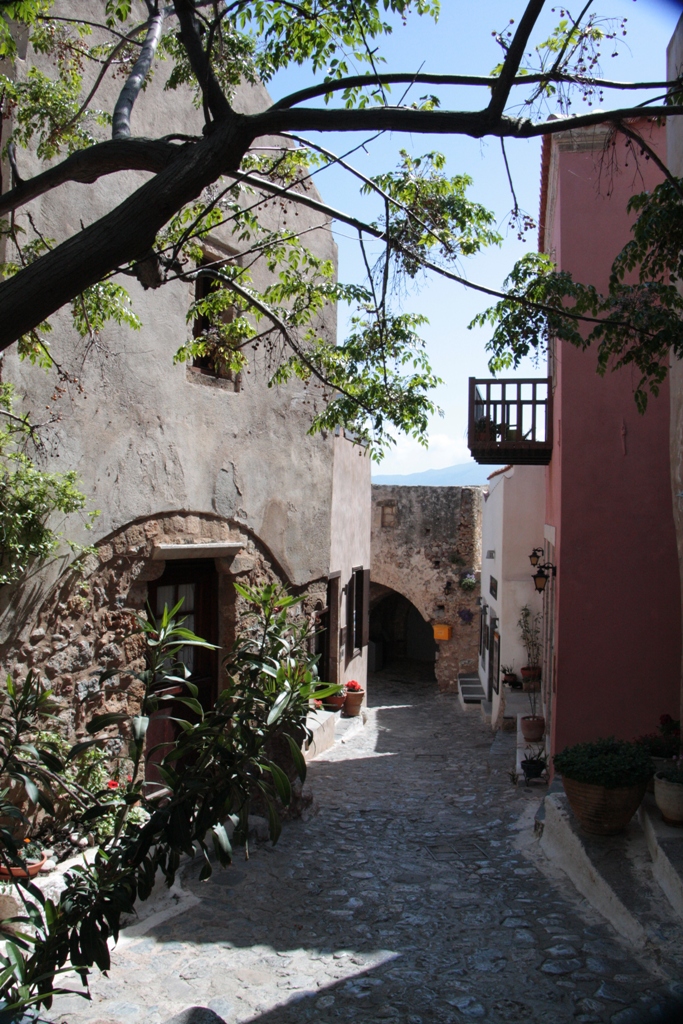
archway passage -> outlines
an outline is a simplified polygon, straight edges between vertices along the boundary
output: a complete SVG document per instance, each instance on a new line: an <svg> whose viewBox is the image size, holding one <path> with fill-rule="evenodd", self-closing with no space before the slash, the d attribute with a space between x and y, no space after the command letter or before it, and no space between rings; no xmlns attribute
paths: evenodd
<svg viewBox="0 0 683 1024"><path fill-rule="evenodd" d="M434 681L437 648L431 625L425 621L416 607L404 596L391 588L371 582L370 593L370 619L369 628L371 671L386 669L400 670L401 675L409 675L420 681Z"/></svg>

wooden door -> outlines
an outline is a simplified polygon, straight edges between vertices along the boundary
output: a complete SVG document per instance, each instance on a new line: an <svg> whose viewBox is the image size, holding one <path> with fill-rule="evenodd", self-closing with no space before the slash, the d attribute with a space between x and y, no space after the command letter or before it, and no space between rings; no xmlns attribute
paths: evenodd
<svg viewBox="0 0 683 1024"><path fill-rule="evenodd" d="M218 643L218 626L217 575L213 559L189 561L169 561L162 576L149 585L149 604L155 617L161 617L165 604L170 610L182 599L183 603L177 615L178 620L184 618L184 626L211 643ZM218 652L195 647L186 647L180 653L180 659L190 671L190 680L198 689L197 698L206 711L214 705L218 691ZM171 720L172 716L191 719L192 713L185 706L170 703L152 716L147 733L147 751L159 744L172 743L175 738L177 727ZM164 754L163 748L150 755L147 765L147 780L156 782L160 779L153 766Z"/></svg>

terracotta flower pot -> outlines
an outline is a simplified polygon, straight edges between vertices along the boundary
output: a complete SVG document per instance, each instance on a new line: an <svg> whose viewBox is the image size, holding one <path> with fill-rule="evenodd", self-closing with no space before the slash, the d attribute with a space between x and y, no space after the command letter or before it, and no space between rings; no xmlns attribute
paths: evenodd
<svg viewBox="0 0 683 1024"><path fill-rule="evenodd" d="M343 693L332 695L324 699L323 706L326 710L335 711L339 711L344 707L345 701L345 694Z"/></svg>
<svg viewBox="0 0 683 1024"><path fill-rule="evenodd" d="M521 668L521 675L524 680L528 680L539 681L541 678L541 666L526 666Z"/></svg>
<svg viewBox="0 0 683 1024"><path fill-rule="evenodd" d="M573 812L583 830L590 834L603 835L614 835L624 830L638 808L646 792L647 780L632 786L613 788L580 782L563 777L564 789Z"/></svg>
<svg viewBox="0 0 683 1024"><path fill-rule="evenodd" d="M365 690L359 691L347 691L344 707L345 713L348 717L355 717L359 716L365 695Z"/></svg>
<svg viewBox="0 0 683 1024"><path fill-rule="evenodd" d="M28 862L25 867L21 867L12 865L8 868L0 864L0 879L4 879L26 877L33 877L38 874L47 860L47 856L45 853L39 861Z"/></svg>
<svg viewBox="0 0 683 1024"><path fill-rule="evenodd" d="M526 716L521 719L521 731L526 742L537 742L541 740L544 734L545 728L545 718L542 716Z"/></svg>
<svg viewBox="0 0 683 1024"><path fill-rule="evenodd" d="M663 820L668 824L677 827L683 827L683 783L670 782L657 773L654 779L654 787L655 801L662 815Z"/></svg>

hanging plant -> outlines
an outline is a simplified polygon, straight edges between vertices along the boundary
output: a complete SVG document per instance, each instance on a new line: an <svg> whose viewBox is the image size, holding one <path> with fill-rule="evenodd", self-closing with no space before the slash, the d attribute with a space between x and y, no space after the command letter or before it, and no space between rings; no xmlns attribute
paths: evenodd
<svg viewBox="0 0 683 1024"><path fill-rule="evenodd" d="M463 624L470 625L474 618L474 614L471 610L466 608L458 609L458 615L463 623Z"/></svg>
<svg viewBox="0 0 683 1024"><path fill-rule="evenodd" d="M460 580L460 586L464 591L471 592L476 588L477 584L476 578L473 572L462 573Z"/></svg>

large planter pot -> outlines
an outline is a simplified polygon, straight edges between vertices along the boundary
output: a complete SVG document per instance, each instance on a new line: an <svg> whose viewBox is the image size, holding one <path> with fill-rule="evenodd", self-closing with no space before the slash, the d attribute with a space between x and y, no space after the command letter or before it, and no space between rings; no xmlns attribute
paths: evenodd
<svg viewBox="0 0 683 1024"><path fill-rule="evenodd" d="M12 865L8 868L0 864L0 879L33 877L38 874L47 860L47 856L45 853L40 860L27 863L25 867L21 867Z"/></svg>
<svg viewBox="0 0 683 1024"><path fill-rule="evenodd" d="M587 833L599 835L614 835L625 829L642 801L647 787L647 780L632 786L613 788L581 782L563 777L564 789L573 812L582 828Z"/></svg>
<svg viewBox="0 0 683 1024"><path fill-rule="evenodd" d="M656 773L660 771L665 767L673 763L673 759L656 756L651 756L653 767L653 775L648 783L647 792L650 793L654 793L654 777Z"/></svg>
<svg viewBox="0 0 683 1024"><path fill-rule="evenodd" d="M344 705L345 714L349 717L355 717L359 716L365 695L365 691L361 690L362 691L351 691L347 692Z"/></svg>
<svg viewBox="0 0 683 1024"><path fill-rule="evenodd" d="M345 696L344 692L339 694L331 695L323 700L323 705L326 710L335 711L339 711L344 707L345 701Z"/></svg>
<svg viewBox="0 0 683 1024"><path fill-rule="evenodd" d="M521 674L524 681L540 681L541 677L541 666L526 666L521 668Z"/></svg>
<svg viewBox="0 0 683 1024"><path fill-rule="evenodd" d="M537 742L541 740L544 734L545 728L545 718L541 716L526 716L521 718L521 731L526 742Z"/></svg>
<svg viewBox="0 0 683 1024"><path fill-rule="evenodd" d="M670 825L677 827L683 827L683 783L670 782L657 773L654 780L654 788L655 800L665 822Z"/></svg>

